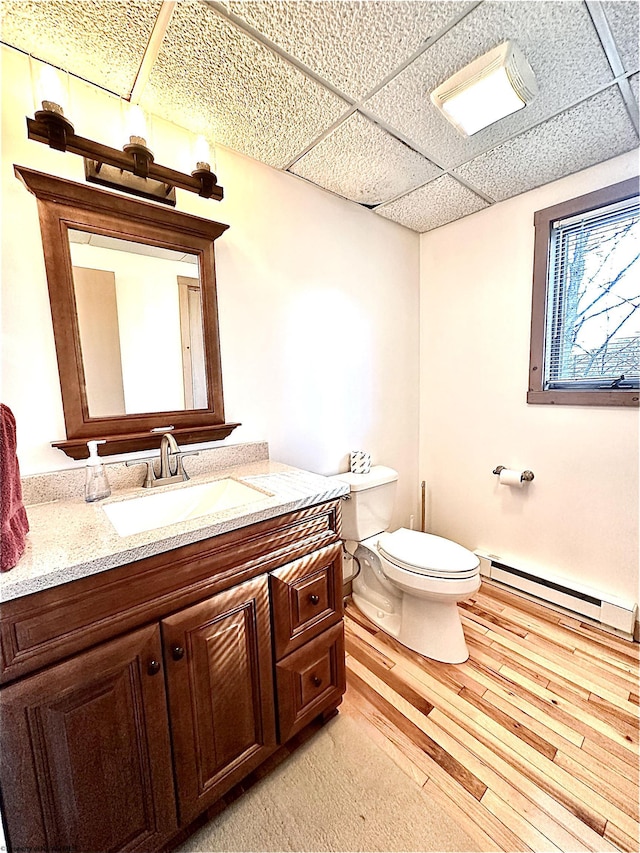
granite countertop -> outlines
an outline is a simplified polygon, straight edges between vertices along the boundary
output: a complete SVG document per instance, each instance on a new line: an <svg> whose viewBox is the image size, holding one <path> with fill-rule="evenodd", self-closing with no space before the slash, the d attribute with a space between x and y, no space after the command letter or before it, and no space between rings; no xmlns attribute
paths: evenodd
<svg viewBox="0 0 640 853"><path fill-rule="evenodd" d="M192 477L188 483L159 487L153 490L138 488L115 489L109 499L87 504L82 497L66 498L26 506L30 527L25 553L14 568L0 576L0 601L10 600L236 529L345 495L350 489L346 483L264 459ZM266 492L265 496L252 503L148 531L121 537L116 531L103 509L104 505L144 495L179 489L229 476L243 480Z"/></svg>

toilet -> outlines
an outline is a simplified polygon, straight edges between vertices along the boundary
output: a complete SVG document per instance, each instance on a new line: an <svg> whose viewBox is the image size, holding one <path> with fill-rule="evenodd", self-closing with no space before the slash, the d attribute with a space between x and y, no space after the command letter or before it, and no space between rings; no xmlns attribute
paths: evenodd
<svg viewBox="0 0 640 853"><path fill-rule="evenodd" d="M441 537L404 528L387 533L392 514L398 475L396 471L384 466L372 466L368 474L343 473L334 477L349 484L351 493L342 500L342 536L348 553L352 555L359 569L352 583L352 598L359 610L373 623L407 647L433 660L448 663L463 663L469 655L461 624L457 603L476 592L480 586L479 560L477 556L460 545Z"/></svg>

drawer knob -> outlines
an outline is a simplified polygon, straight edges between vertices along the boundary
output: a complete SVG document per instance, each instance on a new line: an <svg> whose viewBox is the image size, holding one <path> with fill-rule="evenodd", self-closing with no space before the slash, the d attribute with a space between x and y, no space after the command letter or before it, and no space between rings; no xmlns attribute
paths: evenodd
<svg viewBox="0 0 640 853"><path fill-rule="evenodd" d="M315 594L310 594L309 596L309 600L312 605L317 605L319 602L319 596Z"/></svg>
<svg viewBox="0 0 640 853"><path fill-rule="evenodd" d="M148 663L147 671L149 675L153 675L157 674L160 670L160 664L157 660L153 659Z"/></svg>
<svg viewBox="0 0 640 853"><path fill-rule="evenodd" d="M319 687L322 683L322 679L320 677L316 676L312 676L312 682L315 687Z"/></svg>
<svg viewBox="0 0 640 853"><path fill-rule="evenodd" d="M177 661L181 660L184 656L184 648L178 645L174 645L171 650L171 653L174 660Z"/></svg>

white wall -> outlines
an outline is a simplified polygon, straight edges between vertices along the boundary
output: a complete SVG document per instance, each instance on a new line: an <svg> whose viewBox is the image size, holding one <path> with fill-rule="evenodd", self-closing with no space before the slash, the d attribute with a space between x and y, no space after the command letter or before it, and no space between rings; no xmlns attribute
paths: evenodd
<svg viewBox="0 0 640 853"><path fill-rule="evenodd" d="M349 450L366 449L375 461L396 467L401 474L396 523L404 522L416 511L418 424L419 320L419 238L415 233L297 179L225 149L218 149L216 170L226 196L221 204L178 190L178 209L230 224L229 230L215 243L226 420L242 422L229 441L268 440L272 458L324 474L346 469ZM82 159L26 139L25 115L31 114L33 102L27 58L3 46L2 93L2 398L17 417L20 462L23 475L74 464L49 443L64 437L64 423L35 199L12 174L14 162L84 183ZM120 111L117 100L87 85L73 80L69 115L78 134L117 146ZM190 168L185 153L193 143L191 135L163 121L153 120L150 142L157 162L181 169Z"/></svg>
<svg viewBox="0 0 640 853"><path fill-rule="evenodd" d="M421 307L420 472L428 484L428 530L454 539L471 548L483 547L505 559L552 571L564 577L638 601L638 411L634 409L527 405L534 211L638 174L637 154L631 153L502 203L421 236ZM534 471L535 481L520 491L499 485L491 471L498 465Z"/></svg>

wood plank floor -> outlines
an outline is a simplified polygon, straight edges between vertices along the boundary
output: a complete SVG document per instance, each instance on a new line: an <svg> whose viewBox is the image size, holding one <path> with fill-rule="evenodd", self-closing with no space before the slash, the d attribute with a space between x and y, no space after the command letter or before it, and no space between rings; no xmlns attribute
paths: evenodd
<svg viewBox="0 0 640 853"><path fill-rule="evenodd" d="M340 711L354 717L407 774L446 809L476 842L479 851L639 851L638 799L639 763L639 646L611 636L593 627L484 582L480 591L460 607L471 658L462 665L440 665L409 650L371 624L350 601L346 607L347 691Z"/></svg>

